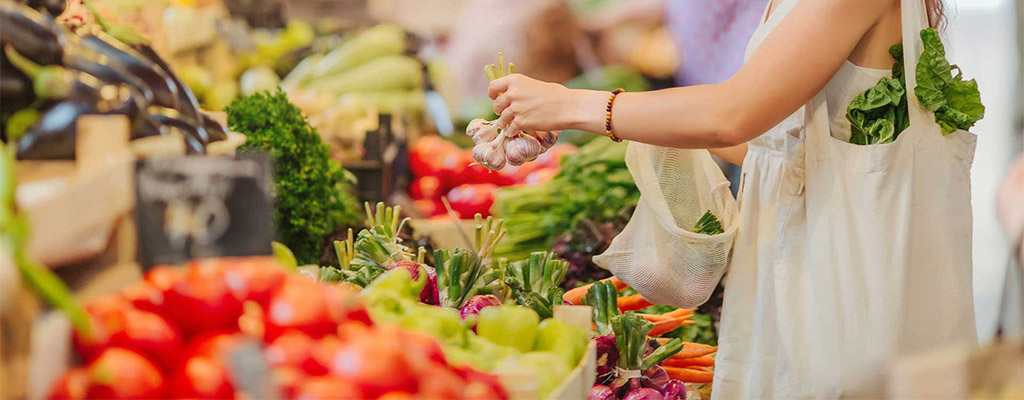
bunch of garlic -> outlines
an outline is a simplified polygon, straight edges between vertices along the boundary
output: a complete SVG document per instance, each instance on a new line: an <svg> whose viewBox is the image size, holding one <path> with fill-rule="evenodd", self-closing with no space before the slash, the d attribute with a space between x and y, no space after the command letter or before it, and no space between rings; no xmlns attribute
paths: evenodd
<svg viewBox="0 0 1024 400"><path fill-rule="evenodd" d="M513 132L500 130L493 122L482 119L474 119L467 127L467 134L476 144L472 151L472 157L481 165L490 170L500 170L507 165L518 166L524 163L535 159L554 145L559 136L559 132L547 132L543 131L533 132Z"/></svg>

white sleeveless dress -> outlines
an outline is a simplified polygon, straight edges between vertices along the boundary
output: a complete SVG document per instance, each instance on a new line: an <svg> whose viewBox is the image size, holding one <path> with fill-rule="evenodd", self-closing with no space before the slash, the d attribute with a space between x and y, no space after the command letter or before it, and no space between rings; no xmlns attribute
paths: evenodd
<svg viewBox="0 0 1024 400"><path fill-rule="evenodd" d="M831 297L820 303L823 297L849 296L841 281L833 288L819 288L810 273L801 267L791 265L780 251L791 238L781 237L776 216L792 205L780 200L780 188L795 186L784 181L792 176L785 171L804 157L802 131L806 113L803 107L778 125L751 142L743 165L739 193L740 227L727 280L713 390L714 399L767 398L837 398L854 392L858 386L882 383L867 381L863 365L883 360L889 348L883 342L874 348L852 348L887 334L887 332L857 332L855 327L844 326L819 317L828 313L819 304L833 304ZM846 108L853 97L876 84L882 76L891 76L891 71L865 68L846 61L821 92L826 100L832 137L848 142L851 124L845 119ZM746 51L747 58L800 0L775 1L775 7L755 31ZM837 371L819 371L807 364L807 359L834 356L861 363L860 367ZM819 347L829 355L807 356ZM822 341L842 341L839 350ZM853 296L872 296L871 291ZM850 271L855 277L863 271Z"/></svg>

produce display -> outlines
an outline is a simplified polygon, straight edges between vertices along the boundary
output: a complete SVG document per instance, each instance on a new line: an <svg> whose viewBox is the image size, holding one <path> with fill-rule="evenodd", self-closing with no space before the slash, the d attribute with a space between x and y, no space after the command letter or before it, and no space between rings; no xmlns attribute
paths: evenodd
<svg viewBox="0 0 1024 400"><path fill-rule="evenodd" d="M976 80L964 80L959 67L949 63L945 56L945 50L937 31L929 27L921 31L920 36L924 44L924 50L916 67L917 83L915 94L923 106L935 114L935 122L940 125L943 135L948 135L959 129L967 130L984 117L985 108L981 102ZM892 77L883 77L878 84L855 97L848 106L846 118L851 122L851 143L863 145L889 143L895 141L899 134L909 126L902 43L897 43L888 50L895 61L892 68Z"/></svg>
<svg viewBox="0 0 1024 400"><path fill-rule="evenodd" d="M590 256L600 254L614 236L625 224L631 214L630 208L637 203L639 193L625 164L625 147L606 140L597 140L582 146L579 151L565 158L557 175L548 183L499 189L494 208L495 213L505 219L510 238L495 250L500 257L519 258L534 251L553 249L556 239L565 244L554 248L571 263L566 278L567 288L609 276L608 272L590 262Z"/></svg>
<svg viewBox="0 0 1024 400"><path fill-rule="evenodd" d="M277 398L505 398L505 393L495 376L448 362L437 340L423 334L370 320L370 313L355 291L341 286L320 284L303 276L286 272L280 265L268 258L234 258L197 261L183 267L156 267L146 274L145 280L110 297L86 304L92 328L88 333L77 332L74 337L75 350L85 364L72 369L52 388L49 398L235 398L240 391L256 397L255 390L268 390L261 395ZM264 366L265 375L252 376L252 356ZM248 365L241 366L238 360L247 354Z"/></svg>
<svg viewBox="0 0 1024 400"><path fill-rule="evenodd" d="M692 325L693 309L680 309L660 314L640 313L636 311L653 305L638 295L620 297L618 292L627 289L627 285L613 277L567 291L564 300L573 304L585 304L592 307L593 319L597 334L594 338L598 348L597 378L589 396L591 400L638 399L687 399L687 383L711 383L713 376L714 354L718 348L701 343L685 342L678 338L653 338L665 334L682 325Z"/></svg>
<svg viewBox="0 0 1024 400"><path fill-rule="evenodd" d="M358 222L359 209L351 192L352 175L329 157L327 149L322 143L316 129L310 126L298 108L289 102L285 93L279 91L260 93L232 102L226 109L230 129L246 134L247 142L237 149L238 154L267 154L273 159L276 171L274 220L278 231L279 240L293 250L300 263L312 263L318 261L326 246L326 238L341 227L353 225Z"/></svg>
<svg viewBox="0 0 1024 400"><path fill-rule="evenodd" d="M163 59L136 33L126 26L113 25L94 12L98 25L76 34L57 24L54 19L22 4L6 0L0 3L0 22L4 27L0 39L3 50L0 64L4 68L0 136L6 142L17 143L18 159L73 159L77 118L87 114L120 114L129 117L131 139L180 134L189 154L205 154L207 144L228 138L225 129L199 109L195 96L178 78Z"/></svg>
<svg viewBox="0 0 1024 400"><path fill-rule="evenodd" d="M540 185L551 180L559 172L562 157L575 152L576 148L572 145L558 144L532 162L517 166L507 167L498 171L491 171L475 162L469 150L462 149L453 143L436 136L428 136L420 139L410 149L410 169L413 175L408 191L414 202L417 212L427 217L446 215L446 210L441 198L446 197L458 218L469 219L478 213L486 216L491 214L498 188L511 186ZM542 246L533 249L533 251L546 250Z"/></svg>

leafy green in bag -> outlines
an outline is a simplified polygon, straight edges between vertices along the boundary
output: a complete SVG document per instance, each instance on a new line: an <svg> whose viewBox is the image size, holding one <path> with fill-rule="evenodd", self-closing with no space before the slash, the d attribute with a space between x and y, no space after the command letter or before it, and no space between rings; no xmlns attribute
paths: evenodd
<svg viewBox="0 0 1024 400"><path fill-rule="evenodd" d="M923 106L935 114L936 122L942 129L943 136L960 129L968 129L984 116L984 110L975 79L964 81L960 68L949 63L945 56L945 51L937 32L931 28L921 30L920 35L924 44L924 49L916 69L918 85L914 91ZM851 143L863 145L889 143L894 141L899 134L909 126L907 105L902 43L897 43L888 50L895 60L892 70L892 77L884 77L874 86L856 96L848 106L846 118L851 122Z"/></svg>

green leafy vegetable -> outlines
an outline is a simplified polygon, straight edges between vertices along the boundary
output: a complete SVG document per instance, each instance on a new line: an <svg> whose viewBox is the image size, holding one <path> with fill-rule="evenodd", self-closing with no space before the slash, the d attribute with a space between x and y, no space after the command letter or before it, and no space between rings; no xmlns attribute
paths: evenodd
<svg viewBox="0 0 1024 400"><path fill-rule="evenodd" d="M948 135L959 129L967 130L984 117L985 108L981 102L976 80L963 80L962 72L958 66L949 64L945 56L945 50L937 32L931 28L920 31L920 36L924 44L924 50L916 68L918 84L915 93L923 106L935 114L936 122L941 126L943 135ZM956 75L952 74L955 69Z"/></svg>
<svg viewBox="0 0 1024 400"><path fill-rule="evenodd" d="M890 143L904 130L909 126L905 88L905 80L903 70L903 52L901 42L890 47L889 53L895 60L892 70L892 77L884 77L874 86L856 96L848 106L846 118L851 124L851 134L850 143L864 145Z"/></svg>
<svg viewBox="0 0 1024 400"><path fill-rule="evenodd" d="M300 264L316 263L320 258L325 238L340 226L357 224L359 209L351 192L354 177L330 157L316 130L310 125L298 107L289 102L285 94L279 89L276 93L260 93L233 101L226 109L231 130L246 134L247 140L238 150L239 154L265 153L272 157L275 163L277 181L274 188L276 204L274 215L279 240L292 250Z"/></svg>
<svg viewBox="0 0 1024 400"><path fill-rule="evenodd" d="M964 81L959 66L949 64L945 56L945 51L938 34L933 28L921 30L920 35L924 44L924 50L916 67L917 83L915 94L923 106L934 113L936 123L940 125L943 135L948 135L959 129L969 129L979 120L983 118L985 109L981 102L976 80ZM856 96L848 106L846 118L851 124L850 142L861 145L891 143L909 126L902 44L898 42L889 49L890 54L895 60L892 70L892 78L884 77L874 86Z"/></svg>
<svg viewBox="0 0 1024 400"><path fill-rule="evenodd" d="M709 209L698 221L691 232L708 235L715 235L724 233L724 229L722 227L721 222Z"/></svg>

